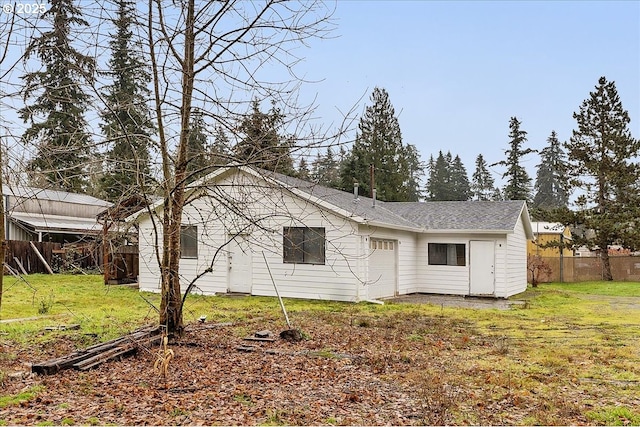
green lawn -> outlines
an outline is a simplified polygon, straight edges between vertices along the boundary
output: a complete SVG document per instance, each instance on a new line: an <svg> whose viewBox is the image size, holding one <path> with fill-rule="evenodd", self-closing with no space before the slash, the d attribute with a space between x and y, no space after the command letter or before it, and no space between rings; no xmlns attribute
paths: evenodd
<svg viewBox="0 0 640 427"><path fill-rule="evenodd" d="M587 282L574 284L542 284L512 298L526 302L523 306L507 311L445 307L439 305L388 303L382 305L284 299L291 321L309 337L307 345L318 355L357 353L368 369L384 366L382 378L425 393L425 405L444 405L453 424L640 424L640 412L635 405L640 388L640 283ZM34 346L63 344L67 348L81 347L122 335L141 326L158 322L159 295L143 293L134 288L104 285L100 276L60 275L32 275L26 277L27 283L11 277L5 278L0 320L0 343L7 351L0 355L0 386L3 380L2 362L9 366L24 352L34 353ZM185 306L184 319L187 324L206 314L208 323L233 322L230 333L239 340L258 328L285 329L285 324L277 299L268 297L242 297L236 298L190 295ZM0 400L0 407L15 405L43 392L39 389L26 388L24 394L18 390ZM79 330L46 332L44 326L80 324ZM442 395L443 390L464 390L464 398ZM437 401L438 396L454 401Z"/></svg>

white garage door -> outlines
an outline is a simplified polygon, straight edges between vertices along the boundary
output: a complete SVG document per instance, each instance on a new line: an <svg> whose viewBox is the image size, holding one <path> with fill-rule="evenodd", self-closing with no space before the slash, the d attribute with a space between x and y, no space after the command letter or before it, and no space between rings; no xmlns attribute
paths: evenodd
<svg viewBox="0 0 640 427"><path fill-rule="evenodd" d="M370 239L369 276L368 295L369 299L374 299L395 296L397 285L397 241L392 240Z"/></svg>

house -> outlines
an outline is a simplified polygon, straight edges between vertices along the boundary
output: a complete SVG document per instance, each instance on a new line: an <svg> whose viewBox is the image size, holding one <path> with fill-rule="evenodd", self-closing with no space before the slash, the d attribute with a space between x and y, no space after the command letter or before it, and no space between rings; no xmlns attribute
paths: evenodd
<svg viewBox="0 0 640 427"><path fill-rule="evenodd" d="M527 242L527 251L528 255L535 256L556 258L563 257L570 257L574 255L572 249L565 247L561 251L559 246L551 246L565 244L572 241L572 237L570 228L560 223L542 222L532 222L532 227L535 240Z"/></svg>
<svg viewBox="0 0 640 427"><path fill-rule="evenodd" d="M426 202L404 203L384 202L360 196L356 186L353 194L324 187L294 178L245 166L229 166L218 170L191 185L187 192L188 201L183 213L180 272L184 289L197 275L211 269L196 282L196 292L207 294L234 292L270 296L275 296L274 281L283 297L348 301L371 300L413 293L490 296L505 298L524 291L527 285L526 242L533 237L528 211L524 201L486 202ZM138 223L140 256L139 285L141 290L159 292L160 282L157 251L162 242L161 230L153 225L161 223L145 211L127 218ZM160 213L163 205L158 202L151 210Z"/></svg>
<svg viewBox="0 0 640 427"><path fill-rule="evenodd" d="M39 188L14 186L5 187L3 197L6 216L5 221L5 240L69 243L80 241L88 237L94 237L101 233L101 227L96 218L97 214L112 204L88 195Z"/></svg>

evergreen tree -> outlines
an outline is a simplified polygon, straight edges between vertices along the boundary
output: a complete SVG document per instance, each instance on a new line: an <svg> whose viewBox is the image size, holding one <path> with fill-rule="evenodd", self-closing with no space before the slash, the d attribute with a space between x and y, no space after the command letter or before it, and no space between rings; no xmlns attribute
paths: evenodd
<svg viewBox="0 0 640 427"><path fill-rule="evenodd" d="M421 183L421 179L424 174L425 169L425 165L420 159L420 155L416 146L412 144L408 144L404 151L404 160L406 163L406 168L408 172L407 179L403 187L406 189L404 200L409 201L418 201L422 198Z"/></svg>
<svg viewBox="0 0 640 427"><path fill-rule="evenodd" d="M450 179L452 191L451 200L464 201L469 200L471 196L471 191L467 171L459 156L457 154L450 165Z"/></svg>
<svg viewBox="0 0 640 427"><path fill-rule="evenodd" d="M253 100L251 112L244 116L240 121L238 129L241 138L234 149L235 155L238 160L265 169L289 175L294 175L293 161L290 153L293 145L292 138L279 133L284 121L284 116L274 104L267 114L262 112L258 100Z"/></svg>
<svg viewBox="0 0 640 427"><path fill-rule="evenodd" d="M302 157L299 162L298 168L297 171L297 177L304 180L309 180L311 175L308 164L305 157Z"/></svg>
<svg viewBox="0 0 640 427"><path fill-rule="evenodd" d="M426 187L427 199L433 201L463 201L469 199L471 192L467 172L459 156L453 157L450 151L443 155L441 150L435 162L432 155L428 163L429 176Z"/></svg>
<svg viewBox="0 0 640 427"><path fill-rule="evenodd" d="M476 159L476 168L472 176L471 190L473 199L476 200L483 201L494 200L496 196L495 182L487 168L487 164L482 154L479 154Z"/></svg>
<svg viewBox="0 0 640 427"><path fill-rule="evenodd" d="M340 188L339 176L340 172L339 167L339 163L335 157L331 147L328 147L324 155L318 154L313 164L312 168L311 179L320 185L332 188Z"/></svg>
<svg viewBox="0 0 640 427"><path fill-rule="evenodd" d="M430 157L428 169L429 169L429 178L428 178L426 191L428 200L433 201L443 201L452 200L453 189L451 183L450 169L451 165L447 159L451 159L451 154L444 155L440 150L437 158L434 162L433 156Z"/></svg>
<svg viewBox="0 0 640 427"><path fill-rule="evenodd" d="M520 129L521 122L515 117L511 117L509 125L510 129L509 138L510 136L510 149L504 151L508 159L492 164L506 166L507 170L502 176L502 178L507 178L507 183L504 189L503 196L505 200L522 200L529 201L531 194L531 179L523 166L519 165L521 160L527 154L534 152L534 150L528 148L524 150L523 145L527 140L526 136L527 132Z"/></svg>
<svg viewBox="0 0 640 427"><path fill-rule="evenodd" d="M23 92L24 100L35 98L34 102L18 111L22 120L30 125L23 134L22 139L25 144L36 144L37 152L28 167L38 184L62 190L77 192L85 191L87 181L84 167L90 152L90 137L86 130L85 113L90 100L81 87L86 83L92 83L95 66L95 59L81 53L72 44L72 40L79 39L78 35L72 32L74 28L88 27L88 23L83 19L80 11L74 4L73 0L51 0L46 11L42 15L42 20L50 23L53 28L32 39L25 52L25 60L35 56L42 62L44 70L28 73L23 77L25 85Z"/></svg>
<svg viewBox="0 0 640 427"><path fill-rule="evenodd" d="M351 151L341 170L341 177L342 185L347 189L352 188L354 182L358 182L361 189L361 194L369 196L372 194L371 181L371 168L373 168L375 185L378 199L388 201L408 201L411 194L417 194L419 188L408 188L409 185L414 185L415 181L411 176L411 168L417 165L410 166L411 155L407 152L407 147L403 145L401 133L398 121L386 90L376 87L371 96L372 105L366 107L364 115L360 119L357 136Z"/></svg>
<svg viewBox="0 0 640 427"><path fill-rule="evenodd" d="M147 102L150 93L148 87L150 76L140 53L140 47L132 41L132 28L135 24L135 3L129 0L117 0L117 17L112 21L117 31L110 42L111 54L107 75L114 79L103 94L107 108L101 114L103 123L101 127L108 143L111 147L106 156L104 174L101 180L101 196L112 201L132 192L139 193L150 180L149 148L151 135L155 132Z"/></svg>
<svg viewBox="0 0 640 427"><path fill-rule="evenodd" d="M221 126L216 126L214 133L214 139L210 154L210 163L214 169L220 167L227 165L231 160L232 156L231 151L231 144L228 135Z"/></svg>
<svg viewBox="0 0 640 427"><path fill-rule="evenodd" d="M598 246L601 250L604 280L613 280L607 249L609 245L616 243L621 244L633 249L638 247L637 225L640 219L640 198L638 193L639 171L637 160L640 150L640 141L633 138L628 127L630 120L628 113L623 107L614 82L601 77L595 89L581 105L579 111L573 115L577 122L577 128L573 132L569 142L565 144L567 151L573 185L585 191L580 197L578 203L581 208L579 220L587 230L594 230L595 237L583 241L590 246Z"/></svg>
<svg viewBox="0 0 640 427"><path fill-rule="evenodd" d="M190 182L210 172L211 160L210 148L208 143L207 130L202 111L198 109L193 109L190 120L190 130L187 147L187 165L186 169L187 177L187 181Z"/></svg>
<svg viewBox="0 0 640 427"><path fill-rule="evenodd" d="M552 131L547 141L549 145L539 152L541 157L538 167L535 185L535 195L533 201L533 208L551 209L567 207L569 198L569 187L568 183L566 155L560 143L557 138L556 132Z"/></svg>

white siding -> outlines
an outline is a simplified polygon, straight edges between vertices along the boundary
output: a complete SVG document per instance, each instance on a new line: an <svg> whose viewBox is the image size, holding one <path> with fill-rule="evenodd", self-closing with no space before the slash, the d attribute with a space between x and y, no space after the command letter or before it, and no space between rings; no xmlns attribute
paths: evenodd
<svg viewBox="0 0 640 427"><path fill-rule="evenodd" d="M363 236L364 241L362 250L364 267L360 274L360 276L365 284L364 294L362 299L369 299L366 290L366 283L374 279L369 277L369 243L371 238L378 239L394 240L397 244L397 294L402 295L416 292L416 283L418 279L417 258L417 237L416 233L377 227L373 227L361 225L358 232Z"/></svg>
<svg viewBox="0 0 640 427"><path fill-rule="evenodd" d="M160 292L160 280L159 267L156 258L156 252L153 226L147 215L140 220L139 231L139 277L138 275L139 288L141 291L156 292ZM162 245L162 236L161 229L158 238L159 245Z"/></svg>
<svg viewBox="0 0 640 427"><path fill-rule="evenodd" d="M496 296L502 296L505 294L507 275L507 236L504 235L496 239L495 252L495 290Z"/></svg>
<svg viewBox="0 0 640 427"><path fill-rule="evenodd" d="M489 240L495 242L496 257L495 274L496 293L504 281L505 273L505 264L503 254L505 250L506 240L505 235L485 234L423 234L418 238L417 245L418 280L414 292L456 295L470 295L470 269L469 258L470 240ZM428 243L459 244L465 244L465 266L428 265Z"/></svg>
<svg viewBox="0 0 640 427"><path fill-rule="evenodd" d="M208 268L214 257L213 272L207 274L198 281L196 291L207 294L227 292L229 284L229 261L225 246L230 236L242 234L253 248L251 263L251 294L256 295L276 296L265 258L281 295L285 297L350 301L368 300L370 238L397 241L397 295L415 292L460 295L468 295L470 290L469 241L474 240L490 240L495 242L495 293L497 297L506 297L526 290L526 241L522 217L518 221L513 234L462 233L458 234L418 233L361 225L324 210L313 204L245 173L235 171L219 178L218 182L184 208L183 223L198 226L198 259L182 259L181 271L183 290L192 279ZM283 227L325 227L326 257L324 265L292 264L283 262ZM140 224L140 290L159 291L160 277L154 249L153 230L149 219L142 217ZM465 244L465 266L428 265L428 243Z"/></svg>
<svg viewBox="0 0 640 427"><path fill-rule="evenodd" d="M275 290L265 262L265 256L281 295L285 297L355 301L360 299L359 292L360 282L357 276L360 266L360 238L352 221L337 216L320 210L316 206L263 183L256 184L253 177L232 175L219 181L218 186L211 189L210 195L198 198L185 207L183 215L183 224L197 225L199 237L198 259L182 259L180 267L182 290L194 277L208 267L215 254L216 258L213 271L198 281L197 291L207 294L228 291L228 266L227 253L224 248L229 236L238 233L244 234L255 249L252 255L252 294L275 296ZM291 226L324 227L326 236L326 256L325 265L296 264L284 264L282 251L283 227ZM153 255L152 234L148 219L141 222L140 233L140 289L155 291L159 290L159 269ZM231 203L240 209L235 210L227 208Z"/></svg>
<svg viewBox="0 0 640 427"><path fill-rule="evenodd" d="M469 295L469 241L472 236L466 235L433 235L427 234L420 239L421 251L423 255L421 262L422 279L419 288L419 292L440 294ZM465 244L465 253L466 265L464 266L428 265L428 243L459 244Z"/></svg>
<svg viewBox="0 0 640 427"><path fill-rule="evenodd" d="M506 274L504 291L496 296L503 297L507 297L525 291L527 286L527 256L526 252L527 242L522 217L519 217L515 227L514 233L507 235Z"/></svg>

